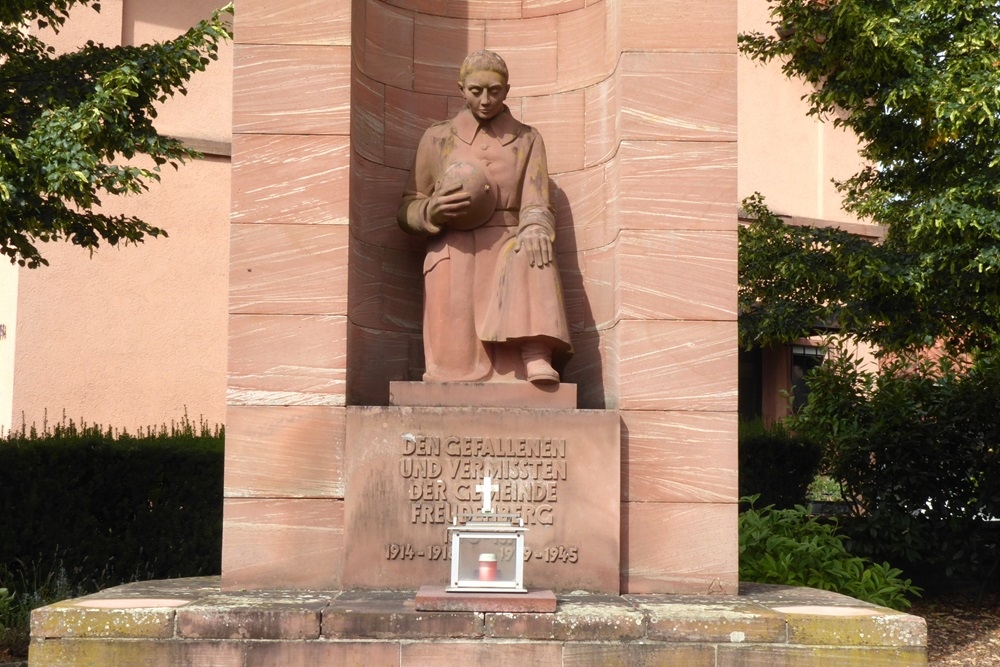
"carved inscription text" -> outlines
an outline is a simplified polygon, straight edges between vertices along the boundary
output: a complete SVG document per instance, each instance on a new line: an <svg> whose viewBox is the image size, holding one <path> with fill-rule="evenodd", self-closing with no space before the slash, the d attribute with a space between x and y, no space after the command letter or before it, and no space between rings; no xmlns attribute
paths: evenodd
<svg viewBox="0 0 1000 667"><path fill-rule="evenodd" d="M493 511L500 514L516 514L522 517L527 525L554 525L553 505L559 500L559 482L567 480L566 439L548 437L530 438L495 438L472 436L436 436L404 434L401 441L399 472L406 482L410 524L450 524L453 516L476 512L482 504L482 494L476 487L488 474L496 486L492 496Z"/></svg>

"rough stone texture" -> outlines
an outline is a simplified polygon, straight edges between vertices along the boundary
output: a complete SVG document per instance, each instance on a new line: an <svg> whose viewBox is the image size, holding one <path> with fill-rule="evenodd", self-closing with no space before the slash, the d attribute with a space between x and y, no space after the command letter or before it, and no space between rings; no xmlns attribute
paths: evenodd
<svg viewBox="0 0 1000 667"><path fill-rule="evenodd" d="M483 614L466 611L451 611L431 612L419 611L415 608L414 594L409 592L374 592L344 593L323 612L323 636L329 639L417 639L468 638L481 637L483 633Z"/></svg>
<svg viewBox="0 0 1000 667"><path fill-rule="evenodd" d="M34 638L58 637L65 638L169 638L173 636L175 610L170 607L152 607L137 609L100 608L70 601L44 607L31 614L31 633Z"/></svg>
<svg viewBox="0 0 1000 667"><path fill-rule="evenodd" d="M130 584L34 611L30 664L57 667L124 665L188 665L210 667L302 667L325 664L406 667L417 665L558 665L574 667L654 666L701 667L918 667L926 664L924 620L835 594L803 588L751 585L739 596L626 595L562 595L554 613L458 612L417 612L413 592L331 591L222 592L219 576ZM100 624L110 613L117 622Z"/></svg>
<svg viewBox="0 0 1000 667"><path fill-rule="evenodd" d="M575 409L577 405L576 385L563 383L542 385L521 382L499 383L473 383L457 382L443 383L421 382L390 382L390 403L395 406L454 407L490 407Z"/></svg>
<svg viewBox="0 0 1000 667"><path fill-rule="evenodd" d="M644 638L646 631L646 619L644 614L618 596L561 596L559 600L558 614L528 613L498 613L486 615L486 636L499 639L524 640L593 641L624 641Z"/></svg>
<svg viewBox="0 0 1000 667"><path fill-rule="evenodd" d="M495 592L486 593L464 592L448 592L444 586L422 586L416 594L415 609L428 612L452 611L491 612L490 617L494 618L494 613L502 613L518 616L540 614L549 614L556 611L557 601L551 590L530 590L525 593Z"/></svg>

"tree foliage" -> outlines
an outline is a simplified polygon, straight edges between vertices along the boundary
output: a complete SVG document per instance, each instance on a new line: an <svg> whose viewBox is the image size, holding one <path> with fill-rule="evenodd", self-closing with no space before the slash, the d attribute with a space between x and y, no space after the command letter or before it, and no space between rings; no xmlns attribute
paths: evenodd
<svg viewBox="0 0 1000 667"><path fill-rule="evenodd" d="M964 576L983 582L994 576L999 563L1000 528L994 519L1000 517L1000 400L1000 361L993 355L981 355L973 362L904 354L883 361L878 371L866 370L857 359L841 349L809 377L810 401L790 422L796 433L822 442L826 450L825 465L830 475L842 483L844 495L852 503L852 516L844 525L856 553L905 565L908 571L922 570L925 575Z"/></svg>
<svg viewBox="0 0 1000 667"><path fill-rule="evenodd" d="M782 251L787 273L802 275L824 269L837 272L828 279L813 277L826 298L844 304L835 314L845 326L852 325L881 345L914 346L939 338L960 351L993 348L1000 339L1000 2L981 0L771 0L774 34L752 33L740 36L740 51L759 61L781 60L784 73L811 83L810 113L851 129L859 138L866 167L839 186L844 195L846 210L887 227L885 243L867 251L843 235L819 230L763 230L776 237L772 243L744 248L749 260L764 265ZM814 316L818 301L803 289L788 292L787 300L803 299L780 308ZM762 282L760 295L767 294L769 285ZM759 249L766 251L758 258L748 256Z"/></svg>
<svg viewBox="0 0 1000 667"><path fill-rule="evenodd" d="M101 9L97 0L13 0L0 6L0 120L0 253L22 266L35 267L48 263L41 255L36 243L64 239L93 250L103 241L111 245L141 242L145 236L165 236L166 232L132 216L110 214L99 210L103 196L140 193L158 178L161 165L174 166L199 155L178 140L159 134L154 126L155 105L178 93L185 94L188 79L216 59L220 43L232 37L226 15L233 13L230 5L171 41L138 46L106 46L89 42L79 50L60 55L28 29L36 27L59 30L75 5ZM142 166L139 156L151 158L152 166Z"/></svg>

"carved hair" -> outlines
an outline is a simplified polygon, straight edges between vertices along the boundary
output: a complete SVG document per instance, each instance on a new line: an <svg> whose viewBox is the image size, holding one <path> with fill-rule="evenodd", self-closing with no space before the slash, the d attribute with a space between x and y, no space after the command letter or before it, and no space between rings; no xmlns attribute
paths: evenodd
<svg viewBox="0 0 1000 667"><path fill-rule="evenodd" d="M485 50L479 50L467 56L461 66L459 74L460 76L459 82L463 84L468 76L473 72L482 71L490 71L498 74L507 82L509 78L508 68L503 59L497 54L491 51Z"/></svg>

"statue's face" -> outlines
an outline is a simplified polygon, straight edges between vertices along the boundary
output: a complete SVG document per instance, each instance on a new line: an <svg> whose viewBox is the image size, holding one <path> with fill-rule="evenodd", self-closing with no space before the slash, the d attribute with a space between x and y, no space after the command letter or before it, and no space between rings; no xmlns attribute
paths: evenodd
<svg viewBox="0 0 1000 667"><path fill-rule="evenodd" d="M468 107L476 118L480 120L490 120L502 111L510 86L500 74L492 71L472 71L459 85Z"/></svg>

